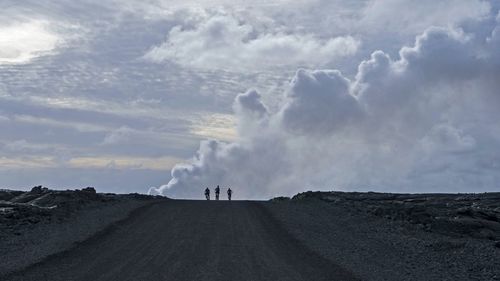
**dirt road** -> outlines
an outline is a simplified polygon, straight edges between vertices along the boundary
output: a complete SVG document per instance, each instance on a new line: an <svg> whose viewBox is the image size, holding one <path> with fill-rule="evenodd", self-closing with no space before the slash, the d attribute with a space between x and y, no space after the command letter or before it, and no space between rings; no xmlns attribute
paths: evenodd
<svg viewBox="0 0 500 281"><path fill-rule="evenodd" d="M228 201L172 201L157 204L135 213L131 218L110 228L71 250L51 257L42 262L12 276L7 276L8 280L136 280L173 280L177 281L226 280L270 280L274 281L283 280L289 281L298 280L356 280L349 272L310 251L289 235L273 218L263 206L264 202Z"/></svg>

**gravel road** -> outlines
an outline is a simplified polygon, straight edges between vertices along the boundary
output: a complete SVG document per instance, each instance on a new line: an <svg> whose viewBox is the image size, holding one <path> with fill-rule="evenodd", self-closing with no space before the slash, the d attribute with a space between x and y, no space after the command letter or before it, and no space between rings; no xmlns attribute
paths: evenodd
<svg viewBox="0 0 500 281"><path fill-rule="evenodd" d="M236 201L172 201L154 204L150 207L135 213L130 219L110 227L70 250L53 256L18 273L8 276L6 280L177 280L192 280L288 280L357 280L354 276L349 272L309 250L295 239L270 215L262 202Z"/></svg>

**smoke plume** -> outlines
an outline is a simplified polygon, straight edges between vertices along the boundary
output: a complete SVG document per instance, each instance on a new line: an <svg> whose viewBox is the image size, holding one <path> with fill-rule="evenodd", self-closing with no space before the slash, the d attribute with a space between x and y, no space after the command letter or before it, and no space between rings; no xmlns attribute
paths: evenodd
<svg viewBox="0 0 500 281"><path fill-rule="evenodd" d="M205 187L218 185L235 189L235 198L267 198L277 195L288 195L308 189L323 190L368 190L402 192L469 192L499 190L500 174L500 110L500 31L498 24L488 32L466 32L458 28L430 28L417 37L413 45L403 47L395 58L380 50L373 52L370 57L360 63L356 75L348 78L338 70L298 70L284 93L284 102L272 113L262 101L260 94L254 90L238 95L234 103L234 111L238 121L239 140L232 143L210 140L204 141L190 163L177 165L172 171L172 179L164 186L153 188L149 192L184 198L199 197Z"/></svg>

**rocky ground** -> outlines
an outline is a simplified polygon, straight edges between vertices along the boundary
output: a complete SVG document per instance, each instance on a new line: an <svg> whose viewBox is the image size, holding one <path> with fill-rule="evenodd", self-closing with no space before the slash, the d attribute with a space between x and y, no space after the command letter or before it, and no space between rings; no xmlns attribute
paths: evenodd
<svg viewBox="0 0 500 281"><path fill-rule="evenodd" d="M113 223L128 217L134 210L165 198L155 197L136 194L121 195L96 193L95 188L85 188L81 190L50 190L37 185L30 192L7 190L0 190L0 276L12 271L18 270L39 261L48 256L71 248L78 242L83 241Z"/></svg>
<svg viewBox="0 0 500 281"><path fill-rule="evenodd" d="M305 192L290 198L275 198L268 207L272 214L300 241L333 262L343 266L364 280L500 280L500 193L470 194L398 194L374 193L311 192Z"/></svg>
<svg viewBox="0 0 500 281"><path fill-rule="evenodd" d="M298 278L285 280L314 280L295 273L308 268L322 276L331 269L333 276L345 276L337 280L500 280L500 193L468 194L397 194L375 193L313 192L300 193L292 198L279 197L268 202L254 201L215 202L180 200L169 201L165 198L133 194L128 195L98 194L92 187L74 191L55 191L36 186L29 192L0 190L0 280L69 280L79 274L75 280L98 280L85 277L92 273L104 280L116 280L116 276L123 276L122 280L163 280L168 276L177 276L171 280L281 280L275 275L287 268L289 275ZM233 263L235 271L210 271ZM214 267L214 260L221 263ZM207 278L189 277L202 275ZM199 262L190 264L193 259Z"/></svg>

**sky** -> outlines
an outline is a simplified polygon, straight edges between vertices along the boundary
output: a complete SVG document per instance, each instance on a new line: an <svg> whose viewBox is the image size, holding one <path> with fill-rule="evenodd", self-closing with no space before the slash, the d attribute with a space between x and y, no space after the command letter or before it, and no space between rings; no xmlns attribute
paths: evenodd
<svg viewBox="0 0 500 281"><path fill-rule="evenodd" d="M79 188L92 185L102 192L162 194L173 198L202 198L204 187L232 187L236 199L262 199L309 190L408 192L473 192L500 191L500 1L464 0L421 1L259 0L254 1L226 0L199 1L189 0L83 0L79 1L59 0L0 1L0 161L0 188L28 189L39 184L56 189Z"/></svg>

